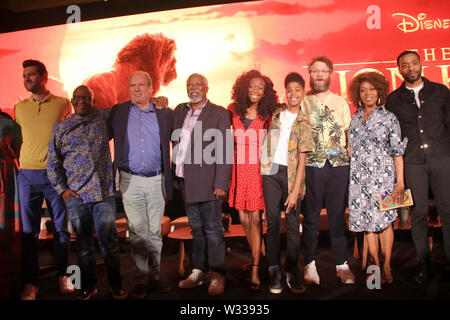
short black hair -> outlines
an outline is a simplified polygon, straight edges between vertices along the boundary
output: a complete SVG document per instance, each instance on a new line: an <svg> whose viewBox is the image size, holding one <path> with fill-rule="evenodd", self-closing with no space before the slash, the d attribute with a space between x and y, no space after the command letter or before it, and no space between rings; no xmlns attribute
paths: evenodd
<svg viewBox="0 0 450 320"><path fill-rule="evenodd" d="M23 68L34 66L35 66L37 71L41 76L48 75L47 69L43 63L37 60L28 59L28 60L23 61Z"/></svg>
<svg viewBox="0 0 450 320"><path fill-rule="evenodd" d="M397 63L398 67L399 65L400 58L408 54L415 54L419 59L420 61L420 57L418 53L414 51L408 50L406 50L399 54L399 56L397 58Z"/></svg>
<svg viewBox="0 0 450 320"><path fill-rule="evenodd" d="M289 83L292 82L298 82L304 89L305 87L305 81L301 75L299 73L295 72L290 72L285 78L284 83L285 89L286 89Z"/></svg>

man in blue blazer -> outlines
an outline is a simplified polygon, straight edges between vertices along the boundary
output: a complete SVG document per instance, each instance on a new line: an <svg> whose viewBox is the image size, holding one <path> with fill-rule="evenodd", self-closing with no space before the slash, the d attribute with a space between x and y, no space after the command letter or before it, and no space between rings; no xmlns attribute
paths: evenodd
<svg viewBox="0 0 450 320"><path fill-rule="evenodd" d="M119 188L122 194L122 199L128 223L132 253L136 267L136 284L131 296L138 299L144 298L150 286L154 290L158 292L166 292L170 289L159 276L162 244L161 229L161 220L164 213L165 203L172 198L172 174L170 164L170 137L173 119L173 112L170 108L156 109L151 100L152 96L151 78L148 73L143 71L137 71L129 76L129 89L131 101L116 105L112 107L108 123L111 138L114 138L114 153L113 172L119 175Z"/></svg>
<svg viewBox="0 0 450 320"><path fill-rule="evenodd" d="M233 142L230 132L230 117L228 111L222 107L211 103L207 98L208 85L207 80L203 75L193 73L187 80L187 92L191 103L183 103L177 106L174 112L174 131L171 136L174 144L173 157L176 179L185 203L185 207L193 237L193 260L194 268L190 276L178 284L180 288L192 288L203 284L207 279L207 264L210 270L209 276L210 282L208 290L209 295L220 295L224 292L226 267L225 258L225 245L222 227L222 201L228 191L231 172L233 149L233 143L227 150L227 142ZM227 161L227 156L231 157L231 161Z"/></svg>

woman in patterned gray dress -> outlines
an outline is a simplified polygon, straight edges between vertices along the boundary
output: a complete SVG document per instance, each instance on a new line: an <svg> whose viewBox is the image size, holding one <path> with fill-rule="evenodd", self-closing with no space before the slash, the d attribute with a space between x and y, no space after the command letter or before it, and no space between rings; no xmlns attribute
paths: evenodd
<svg viewBox="0 0 450 320"><path fill-rule="evenodd" d="M349 229L354 232L365 232L371 259L375 265L380 266L378 255L378 244L380 240L382 252L385 258L382 275L382 283L392 283L393 279L390 266L391 253L394 240L394 234L392 224L397 216L396 210L383 211L379 210L379 195L388 192L393 192L397 202L403 198L404 186L403 154L408 140L402 141L399 123L395 115L385 109L384 104L389 92L389 83L383 75L377 72L369 72L360 74L353 78L349 87L349 94L352 101L358 108L352 118L350 127L348 131L350 166L349 206Z"/></svg>

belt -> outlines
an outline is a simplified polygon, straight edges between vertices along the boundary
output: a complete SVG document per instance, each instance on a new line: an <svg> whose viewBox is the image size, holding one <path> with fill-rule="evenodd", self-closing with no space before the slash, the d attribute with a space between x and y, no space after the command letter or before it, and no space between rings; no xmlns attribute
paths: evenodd
<svg viewBox="0 0 450 320"><path fill-rule="evenodd" d="M119 168L119 171L122 171L127 173L133 175L144 177L153 177L161 174L162 172L162 170L150 171L151 172L141 173L135 172L127 168Z"/></svg>

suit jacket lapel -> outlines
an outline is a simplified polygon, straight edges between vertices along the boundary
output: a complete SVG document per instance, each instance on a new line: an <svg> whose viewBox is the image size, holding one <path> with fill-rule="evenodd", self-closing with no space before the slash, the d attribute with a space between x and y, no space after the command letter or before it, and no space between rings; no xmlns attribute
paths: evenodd
<svg viewBox="0 0 450 320"><path fill-rule="evenodd" d="M162 114L162 110L158 109L155 106L155 111L159 128L159 132L161 141L165 141L164 136L165 130L163 130L166 124L164 120L164 118Z"/></svg>
<svg viewBox="0 0 450 320"><path fill-rule="evenodd" d="M120 115L120 118L125 120L119 120L119 123L123 125L120 131L120 134L121 142L120 146L122 146L125 140L127 131L128 119L131 106L131 102L128 102L123 109L123 114Z"/></svg>
<svg viewBox="0 0 450 320"><path fill-rule="evenodd" d="M191 133L191 141L192 141L194 137L195 127L199 126L201 122L202 125L201 127L202 131L201 129L202 138L205 131L205 127L204 123L206 123L208 122L208 118L210 114L212 108L210 103L209 100L208 101L204 107L203 108L194 126L194 128ZM193 144L191 142L191 148L193 148Z"/></svg>
<svg viewBox="0 0 450 320"><path fill-rule="evenodd" d="M176 119L177 123L174 124L174 128L182 128L183 126L184 121L188 112L191 109L186 105L188 104L184 104L180 116Z"/></svg>
<svg viewBox="0 0 450 320"><path fill-rule="evenodd" d="M206 121L209 114L211 110L211 104L208 99L208 101L204 107L197 120L198 121Z"/></svg>

